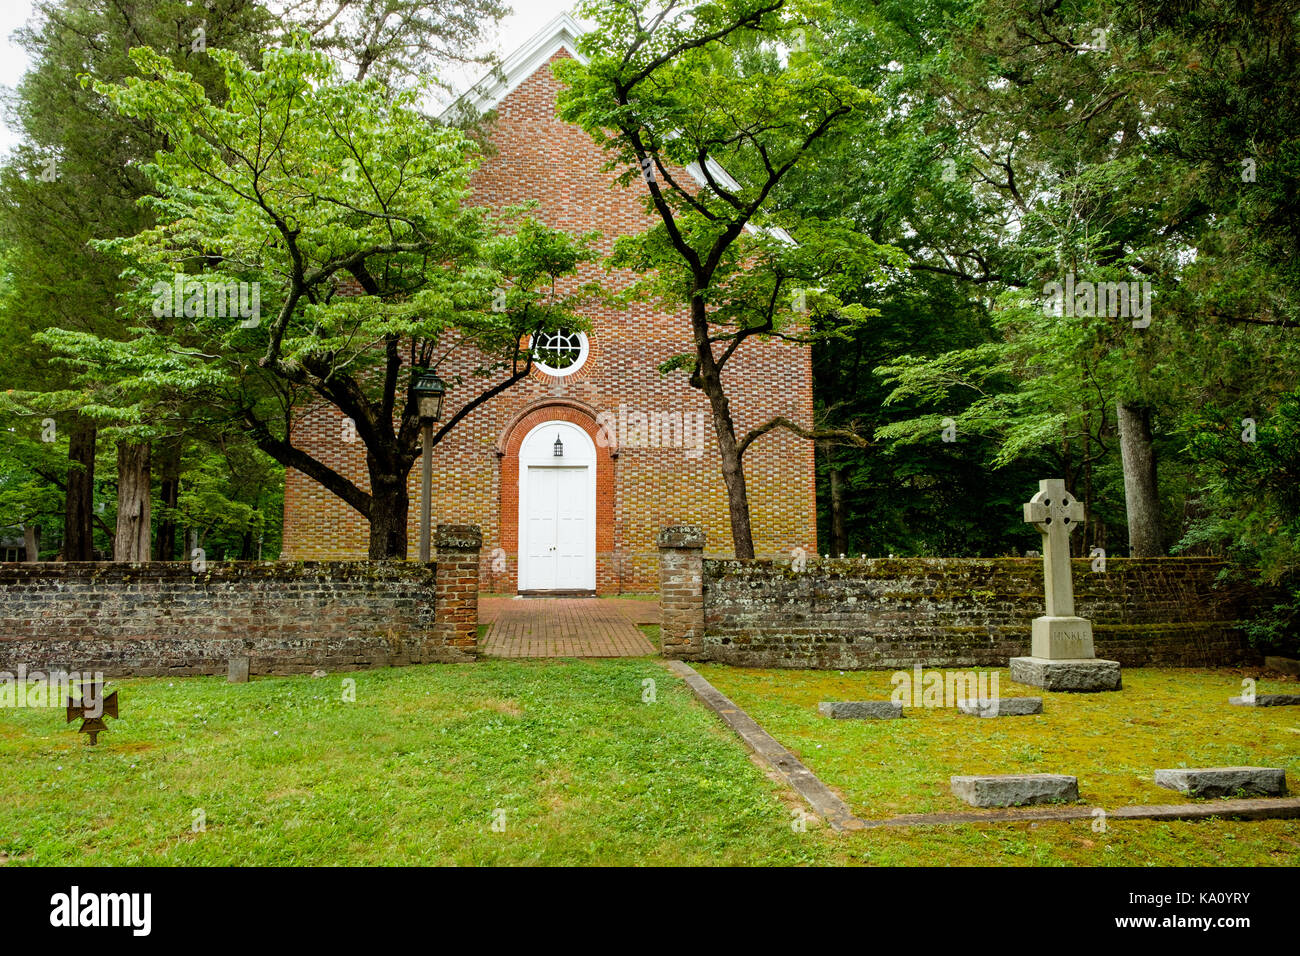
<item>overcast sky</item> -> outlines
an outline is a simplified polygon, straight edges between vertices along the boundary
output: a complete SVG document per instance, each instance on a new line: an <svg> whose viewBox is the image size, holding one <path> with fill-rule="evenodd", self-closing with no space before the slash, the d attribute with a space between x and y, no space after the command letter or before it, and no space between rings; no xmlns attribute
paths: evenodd
<svg viewBox="0 0 1300 956"><path fill-rule="evenodd" d="M491 44L501 56L507 55L520 46L556 15L572 7L576 0L515 0L513 5L515 12L502 21L496 41ZM25 24L31 14L32 0L0 0L0 83L8 94L29 67L25 51L11 42L11 33ZM0 153L6 153L17 140L16 134L6 126L0 124ZM463 87L478 79L478 75L470 77L447 77L457 87Z"/></svg>

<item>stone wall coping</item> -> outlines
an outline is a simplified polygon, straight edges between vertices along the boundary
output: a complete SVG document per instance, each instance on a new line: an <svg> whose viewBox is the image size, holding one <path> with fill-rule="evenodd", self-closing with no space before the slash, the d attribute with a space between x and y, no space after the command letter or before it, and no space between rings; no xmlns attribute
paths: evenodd
<svg viewBox="0 0 1300 956"><path fill-rule="evenodd" d="M1042 557L942 557L920 556L822 558L818 555L809 555L806 562L819 568L844 569L887 566L974 567L980 566L1033 567L1041 570ZM1169 556L1141 558L1106 556L1107 574L1112 565L1120 567L1154 566L1185 567L1230 567L1230 562L1223 558L1194 556ZM752 568L762 570L791 565L791 558L758 558L745 560L729 557L706 557L705 564L715 566L723 565L736 569ZM1088 568L1095 559L1090 557L1073 557L1071 563ZM663 535L672 529L666 529L661 534L661 548Z"/></svg>
<svg viewBox="0 0 1300 956"><path fill-rule="evenodd" d="M663 528L658 534L658 543L660 548L680 549L696 549L701 551L704 547L706 538L704 529L696 525L677 525Z"/></svg>
<svg viewBox="0 0 1300 956"><path fill-rule="evenodd" d="M167 579L176 580L288 580L313 577L350 578L365 576L388 579L433 577L434 566L413 561L391 560L379 561L225 561L211 560L204 571L195 571L190 561L156 561L136 563L101 562L0 562L0 581L59 580L78 580L101 581L139 579L143 581Z"/></svg>
<svg viewBox="0 0 1300 956"><path fill-rule="evenodd" d="M479 526L473 525L441 524L436 527L435 540L435 549L442 551L476 551L481 549L482 543L482 533Z"/></svg>

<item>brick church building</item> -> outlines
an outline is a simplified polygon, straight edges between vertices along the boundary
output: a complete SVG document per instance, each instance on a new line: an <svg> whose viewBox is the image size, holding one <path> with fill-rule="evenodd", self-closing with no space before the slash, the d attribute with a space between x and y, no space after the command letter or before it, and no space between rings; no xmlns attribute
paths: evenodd
<svg viewBox="0 0 1300 956"><path fill-rule="evenodd" d="M471 413L433 449L433 523L475 524L483 531L481 587L492 592L644 592L658 588L657 533L668 524L693 523L706 528L708 552L725 556L732 548L727 502L707 399L679 372L660 374L658 364L691 348L688 316L658 312L644 302L621 311L603 306L590 311L590 333L555 336L532 375ZM538 200L537 216L573 234L597 229L604 254L617 236L645 229L649 222L639 200L640 181L617 188L601 151L584 131L557 118L553 61L576 54L577 23L561 15L502 64L502 75L476 87L477 108L496 111L491 136L495 149L474 176L475 202L498 206ZM817 550L813 444L779 429L756 441L744 457L757 555L788 556L795 547ZM777 415L812 425L811 352L796 344L751 339L731 360L726 377L738 434ZM365 518L305 475L291 470L285 478L284 560L361 559L367 555L368 526ZM306 408L294 425L294 444L368 488L362 444L343 442L342 415L332 407ZM411 473L410 541L418 541L420 464ZM606 273L600 263L586 263L580 278L600 278L608 286L626 286L632 276ZM457 408L456 387L447 392L444 419Z"/></svg>

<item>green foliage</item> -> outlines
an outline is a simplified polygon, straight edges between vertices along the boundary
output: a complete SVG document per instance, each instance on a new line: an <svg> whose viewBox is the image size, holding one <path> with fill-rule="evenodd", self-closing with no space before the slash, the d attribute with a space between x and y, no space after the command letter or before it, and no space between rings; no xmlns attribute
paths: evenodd
<svg viewBox="0 0 1300 956"><path fill-rule="evenodd" d="M1152 408L1165 538L1201 552L1233 548L1223 508L1230 498L1212 488L1216 463L1203 446L1184 440L1192 420L1223 429L1249 415L1266 416L1295 381L1293 248L1294 152L1297 4L1283 2L1263 18L1230 4L1125 3L1113 10L1088 0L1046 7L1023 0L963 0L901 4L880 0L847 0L813 32L815 54L890 105L882 114L861 113L862 131L852 146L792 175L777 197L787 207L847 218L875 238L907 250L913 275L928 282L921 296L904 284L863 293L862 302L906 319L910 339L858 333L851 375L833 347L819 351L819 398L834 421L871 421L878 446L866 453L832 451L819 466L824 474L836 468L853 494L850 540L871 539L860 515L872 514L873 527L906 527L917 519L915 502L889 494L892 475L877 464L889 456L936 452L919 461L919 473L961 483L969 505L1003 509L1002 484L979 481L980 464L1029 491L1044 472L1063 474L1085 498L1091 520L1079 545L1123 551L1125 506L1115 421L1116 401ZM1142 328L1123 315L1065 315L1040 308L1050 284L1069 275L1091 282L1146 281L1153 287L1151 323ZM960 552L1007 546L1008 538L989 539L987 516L971 538L957 532ZM954 538L959 518L927 515L925 536ZM940 447L936 435L950 418L960 441ZM1257 180L1245 183L1246 157L1253 157ZM946 314L932 308L937 296L951 296ZM1272 564L1291 550L1274 541ZM968 454L976 459L970 475L960 470Z"/></svg>
<svg viewBox="0 0 1300 956"><path fill-rule="evenodd" d="M1277 589L1284 596L1270 612L1250 624L1250 639L1263 651L1300 655L1300 480L1300 391L1292 391L1263 417L1240 416L1240 406L1207 405L1190 414L1180 424L1190 455L1202 465L1198 517L1192 521L1180 547L1221 546L1245 568L1254 569L1259 583Z"/></svg>
<svg viewBox="0 0 1300 956"><path fill-rule="evenodd" d="M121 297L124 337L52 328L36 337L100 384L99 400L82 407L86 415L112 417L144 437L156 437L173 423L214 436L245 435L282 464L299 468L371 518L375 497L292 444L289 428L294 408L311 399L333 405L354 422L371 464L371 486L402 490L420 444L417 402L403 367L435 367L452 355L448 400L457 411L434 436L437 441L475 406L527 373L531 360L520 339L548 329L583 326L575 309L593 290L557 288L589 256L589 242L552 230L519 209L494 212L468 204L469 182L479 151L466 132L429 122L415 107L417 92L391 94L379 81L345 82L331 60L299 38L290 46L266 51L259 71L232 51L211 50L228 96L220 102L164 55L143 47L131 53L142 74L121 84L85 79L123 114L157 129L168 144L145 169L156 192L143 200L157 223L130 236L97 244L128 261L129 290Z"/></svg>
<svg viewBox="0 0 1300 956"><path fill-rule="evenodd" d="M96 378L52 355L39 333L55 328L92 336L120 337L124 332L116 309L127 284L122 278L123 260L95 242L134 232L150 223L149 213L136 203L149 189L142 166L164 142L155 129L105 109L101 97L75 80L86 72L108 81L121 81L135 69L127 51L133 43L153 43L194 72L197 81L216 94L216 69L181 30L185 14L173 3L102 4L91 0L37 2L32 19L16 36L33 62L12 99L14 124L23 138L0 169L0 241L3 245L4 288L0 300L0 427L14 442L5 457L26 462L17 472L0 463L0 480L8 489L5 512L40 513L49 557L56 554L63 509L59 501L68 471L66 435L88 425L125 426L118 434L154 434L142 416L116 410L120 397L103 393ZM218 1L202 10L207 36L256 53L271 19L262 6ZM98 471L105 494L112 491L113 461L109 442ZM112 514L105 512L95 523L99 547L110 548ZM55 441L39 442L45 419L56 421Z"/></svg>

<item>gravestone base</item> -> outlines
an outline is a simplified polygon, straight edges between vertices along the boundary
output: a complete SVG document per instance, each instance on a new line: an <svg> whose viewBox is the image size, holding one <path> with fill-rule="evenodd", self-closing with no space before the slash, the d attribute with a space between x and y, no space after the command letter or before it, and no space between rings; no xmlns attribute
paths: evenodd
<svg viewBox="0 0 1300 956"><path fill-rule="evenodd" d="M1077 777L1055 774L1013 774L1015 775L955 776L950 777L951 791L955 796L976 807L1004 807L1056 802L1073 802L1079 799Z"/></svg>
<svg viewBox="0 0 1300 956"><path fill-rule="evenodd" d="M1235 706L1258 707L1283 706L1300 706L1300 694L1257 694L1254 698L1248 699L1239 696L1229 697L1229 703Z"/></svg>
<svg viewBox="0 0 1300 956"><path fill-rule="evenodd" d="M988 718L1033 715L1043 714L1043 702L1041 697L1017 697L1015 698L1003 698L983 699L973 698L957 701L957 709L964 714Z"/></svg>
<svg viewBox="0 0 1300 956"><path fill-rule="evenodd" d="M836 719L895 719L903 717L903 705L897 702L873 700L864 701L819 702L818 708L820 715Z"/></svg>
<svg viewBox="0 0 1300 956"><path fill-rule="evenodd" d="M1012 680L1022 684L1039 687L1049 691L1085 692L1118 691L1122 687L1120 662L1095 658L1079 659L1049 659L1030 656L1010 659L1010 668Z"/></svg>
<svg viewBox="0 0 1300 956"><path fill-rule="evenodd" d="M1154 781L1157 785L1199 797L1225 797L1242 793L1255 796L1285 796L1287 792L1284 768L1246 767L1223 767L1219 768L1193 768L1157 769L1154 774Z"/></svg>
<svg viewBox="0 0 1300 956"><path fill-rule="evenodd" d="M1031 632L1031 657L1055 660L1091 659L1095 657L1092 627L1090 620L1075 616L1041 616L1033 620Z"/></svg>

